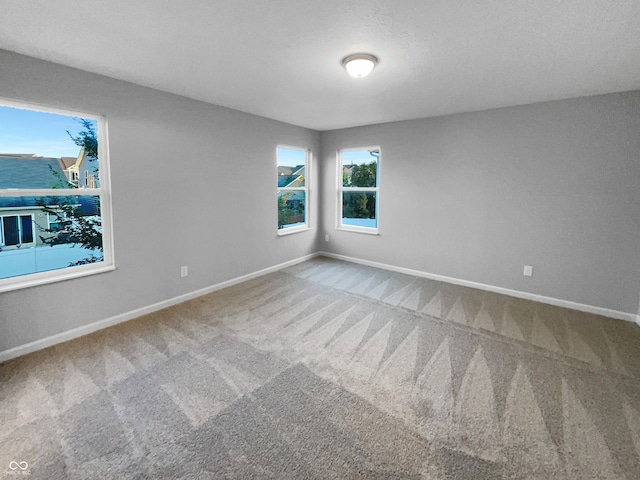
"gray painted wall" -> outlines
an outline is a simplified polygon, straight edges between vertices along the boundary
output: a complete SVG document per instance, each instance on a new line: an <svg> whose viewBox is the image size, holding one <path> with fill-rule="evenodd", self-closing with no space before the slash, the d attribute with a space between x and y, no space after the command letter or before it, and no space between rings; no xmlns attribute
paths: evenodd
<svg viewBox="0 0 640 480"><path fill-rule="evenodd" d="M330 242L320 244L325 251L466 280L636 314L640 281L640 91L479 112L325 132L321 134L323 156L321 188L325 200L320 234L330 233ZM336 230L336 149L380 144L381 149L379 237ZM533 277L523 277L523 265L533 265Z"/></svg>
<svg viewBox="0 0 640 480"><path fill-rule="evenodd" d="M109 129L116 266L115 272L0 294L0 352L322 250L418 270L628 312L637 312L640 287L640 187L640 92L610 95L320 133L3 51L0 51L0 96L30 103L107 115ZM380 144L382 151L379 237L336 231L336 149ZM315 154L310 189L321 197L311 205L312 231L280 237L276 236L275 181L275 148L278 143L311 148ZM522 265L534 265L534 277L522 277ZM179 278L179 266L189 264L190 277ZM330 243L324 243L324 233L332 235Z"/></svg>
<svg viewBox="0 0 640 480"><path fill-rule="evenodd" d="M63 282L0 294L0 351L140 308L315 252L317 224L309 231L281 237L277 237L276 182L275 148L278 143L311 148L317 157L320 135L313 131L168 94L0 50L0 97L55 107L106 115L108 122L113 202L116 271ZM312 171L311 188L317 190L317 160ZM189 277L179 278L180 265L189 265ZM311 215L312 223L318 220L318 203L313 203Z"/></svg>

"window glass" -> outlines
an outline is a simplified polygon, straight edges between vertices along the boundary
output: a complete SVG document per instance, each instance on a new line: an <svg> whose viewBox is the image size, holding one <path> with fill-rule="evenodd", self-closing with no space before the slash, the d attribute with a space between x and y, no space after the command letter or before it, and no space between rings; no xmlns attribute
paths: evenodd
<svg viewBox="0 0 640 480"><path fill-rule="evenodd" d="M343 150L339 152L340 179L339 184L339 217L338 228L343 228L370 233L377 233L378 223L378 200L380 151L379 147Z"/></svg>
<svg viewBox="0 0 640 480"><path fill-rule="evenodd" d="M299 191L284 191L278 192L278 224L283 226L280 228L287 228L305 225L305 216L306 194L303 190Z"/></svg>
<svg viewBox="0 0 640 480"><path fill-rule="evenodd" d="M376 196L375 192L368 192L346 191L343 194L343 202L342 206L343 210L342 220L342 224L351 226L373 228L377 228L377 221Z"/></svg>
<svg viewBox="0 0 640 480"><path fill-rule="evenodd" d="M97 117L42 111L11 105L0 105L0 179L0 291L18 288L27 280L29 285L57 280L54 270L61 270L67 278L69 272L84 274L112 264L110 246L105 243L105 230L108 226L103 223L103 211L109 209L108 192L104 185L101 169L108 161L99 146L100 133L104 120ZM87 179L81 185L77 179Z"/></svg>
<svg viewBox="0 0 640 480"><path fill-rule="evenodd" d="M281 233L287 233L308 227L308 181L307 176L309 152L303 149L278 146L277 151L277 178L278 196L277 200L278 216L278 228Z"/></svg>
<svg viewBox="0 0 640 480"><path fill-rule="evenodd" d="M21 239L21 243L25 244L26 243L33 243L33 217L30 215L20 215L21 224L20 233Z"/></svg>

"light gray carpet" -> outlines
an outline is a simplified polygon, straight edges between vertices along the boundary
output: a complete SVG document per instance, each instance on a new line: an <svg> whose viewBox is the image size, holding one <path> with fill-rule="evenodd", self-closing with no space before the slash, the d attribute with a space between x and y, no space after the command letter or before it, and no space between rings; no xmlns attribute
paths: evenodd
<svg viewBox="0 0 640 480"><path fill-rule="evenodd" d="M31 478L126 479L207 478L542 479L640 479L640 329L634 324L338 261L319 258L34 354L0 364L0 478L12 478L25 467Z"/></svg>

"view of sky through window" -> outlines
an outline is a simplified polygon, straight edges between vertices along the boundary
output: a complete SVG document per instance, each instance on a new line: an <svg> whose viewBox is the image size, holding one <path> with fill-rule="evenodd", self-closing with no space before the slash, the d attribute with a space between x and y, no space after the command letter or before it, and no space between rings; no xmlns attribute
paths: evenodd
<svg viewBox="0 0 640 480"><path fill-rule="evenodd" d="M278 147L277 151L278 165L281 166L297 166L305 164L306 152L302 150L282 147Z"/></svg>
<svg viewBox="0 0 640 480"><path fill-rule="evenodd" d="M358 150L344 150L341 152L343 165L363 164L363 163L367 164L377 160L377 158L371 155L368 150L364 149Z"/></svg>
<svg viewBox="0 0 640 480"><path fill-rule="evenodd" d="M75 137L83 128L76 118L71 116L22 109L4 106L0 106L0 153L14 153L33 154L38 156L58 158L63 157L74 157L78 155L80 149L67 134L67 130Z"/></svg>

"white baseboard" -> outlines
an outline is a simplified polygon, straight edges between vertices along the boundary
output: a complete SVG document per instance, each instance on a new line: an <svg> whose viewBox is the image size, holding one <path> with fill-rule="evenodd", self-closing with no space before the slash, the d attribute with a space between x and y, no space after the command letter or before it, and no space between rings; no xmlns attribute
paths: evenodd
<svg viewBox="0 0 640 480"><path fill-rule="evenodd" d="M70 340L92 333L96 331L128 321L143 315L151 313L236 284L297 264L318 256L318 254L314 253L292 260L207 287L121 314L51 336L22 345L0 352L0 363L24 355Z"/></svg>
<svg viewBox="0 0 640 480"><path fill-rule="evenodd" d="M640 325L640 315L569 301L500 287L439 275L392 265L326 252L319 252L316 256L325 256L331 258L350 262L374 267L396 272L472 288L483 290L552 305L594 314L600 315L611 318L634 322Z"/></svg>
<svg viewBox="0 0 640 480"><path fill-rule="evenodd" d="M613 310L509 289L425 272L367 260L326 252L317 252L213 285L147 306L41 339L0 352L0 363L30 353L89 334L94 332L198 297L303 262L318 256L322 256L397 272L444 282L483 290L585 312L597 314L611 318L635 322L640 326L640 315Z"/></svg>

